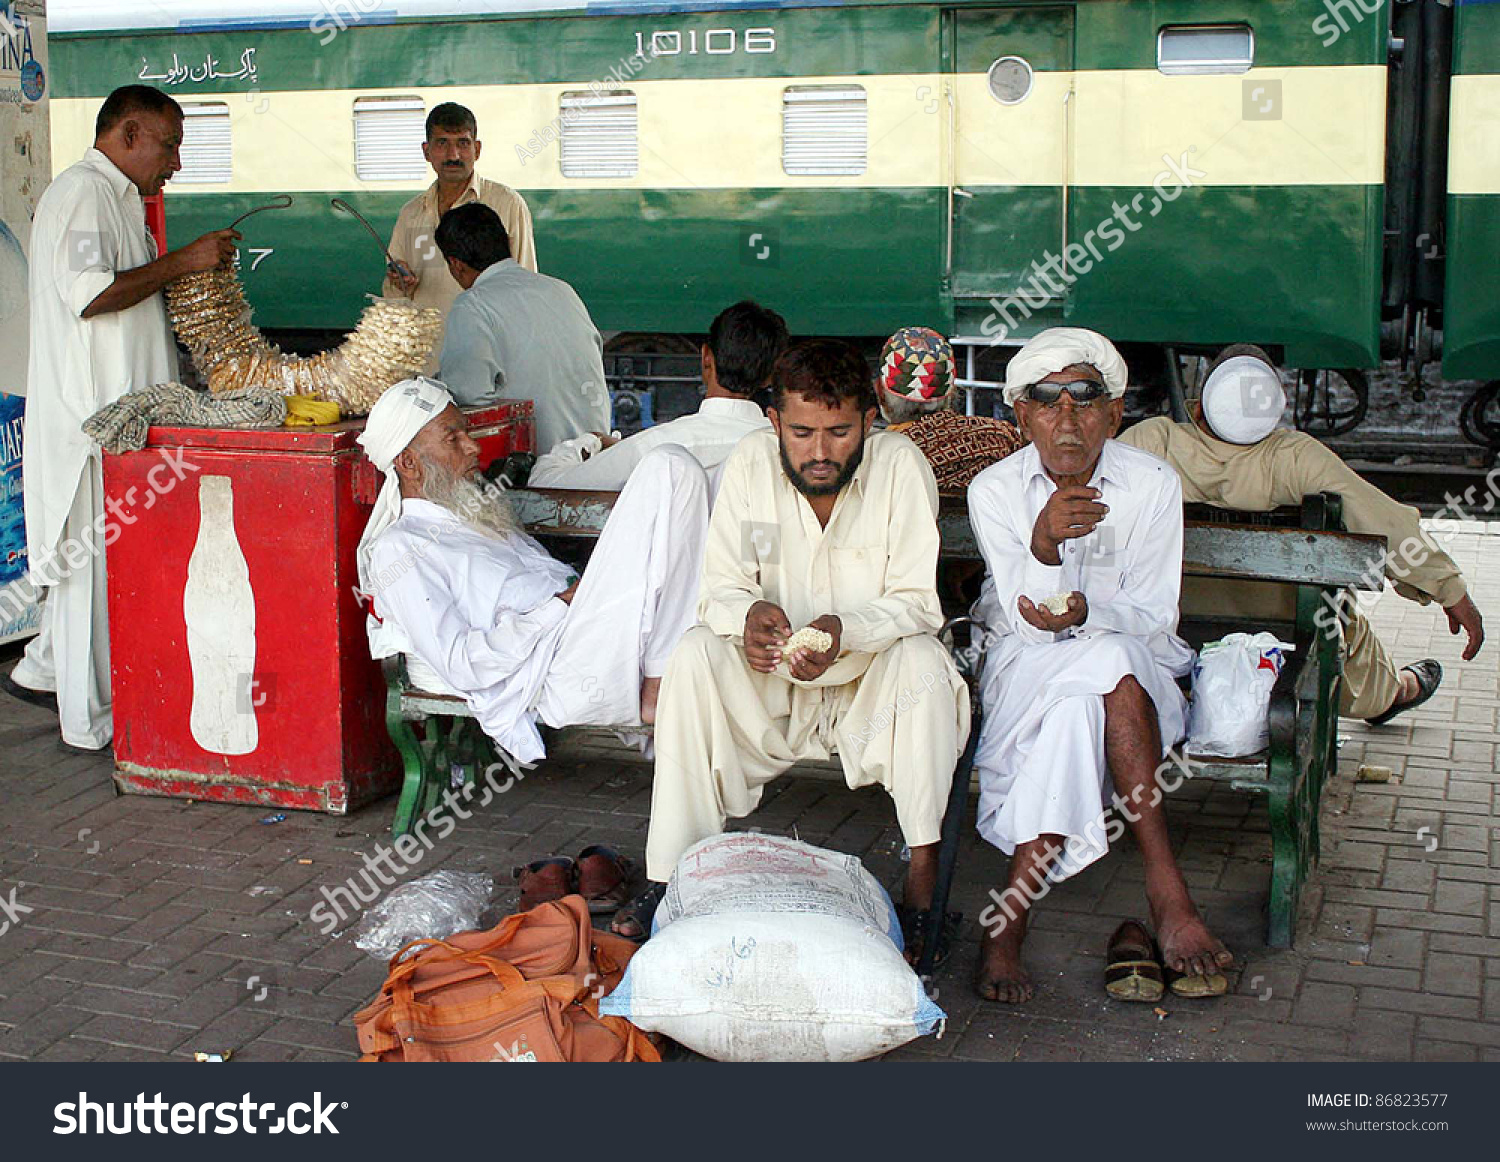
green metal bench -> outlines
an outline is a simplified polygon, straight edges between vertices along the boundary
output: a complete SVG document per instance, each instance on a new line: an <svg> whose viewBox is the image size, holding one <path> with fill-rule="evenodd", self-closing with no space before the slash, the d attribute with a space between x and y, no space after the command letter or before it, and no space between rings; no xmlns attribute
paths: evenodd
<svg viewBox="0 0 1500 1162"><path fill-rule="evenodd" d="M1327 494L1306 498L1301 508L1242 515L1190 505L1184 540L1184 575L1290 585L1296 588L1296 620L1245 623L1214 617L1186 617L1179 630L1195 647L1237 629L1267 630L1297 645L1272 692L1268 751L1241 760L1185 759L1193 775L1268 796L1273 848L1267 943L1281 948L1292 943L1299 893L1319 855L1318 808L1323 787L1336 767L1336 725L1341 663L1338 640L1319 630L1314 618L1327 600L1342 605L1351 589L1370 588L1386 546L1380 538L1343 533L1339 497ZM495 754L462 699L412 689L399 659L387 661L387 725L405 765L405 777L392 828L394 837L409 834L415 823L439 806L445 789L476 782ZM617 493L517 489L510 496L527 528L562 556L579 560L602 529ZM944 826L936 916L945 909L980 720L976 709L973 732L959 766ZM972 569L983 563L962 500L945 500L939 518L944 564Z"/></svg>

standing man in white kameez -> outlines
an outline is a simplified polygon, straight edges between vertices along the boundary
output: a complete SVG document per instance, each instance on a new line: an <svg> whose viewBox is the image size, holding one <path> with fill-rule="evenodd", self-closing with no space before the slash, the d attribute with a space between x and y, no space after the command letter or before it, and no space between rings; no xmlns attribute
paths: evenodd
<svg viewBox="0 0 1500 1162"><path fill-rule="evenodd" d="M938 494L932 470L916 445L900 434L870 431L877 413L870 369L856 348L825 338L792 344L774 366L773 430L747 435L730 456L710 524L696 625L685 635L665 674L656 737L656 762L646 854L649 887L616 916L613 930L641 940L682 852L756 809L766 785L798 761L839 756L849 787L882 786L890 794L911 856L901 916L910 955L915 960L937 876L938 841L953 770L969 731L968 691L936 634L943 620L936 589ZM826 632L831 642L824 650L788 644L803 626ZM936 958L943 959L945 936L940 934Z"/></svg>
<svg viewBox="0 0 1500 1162"><path fill-rule="evenodd" d="M494 743L520 762L536 762L546 756L537 725L629 725L653 722L660 680L672 651L693 618L709 506L706 474L687 452L673 445L656 449L638 466L613 508L581 579L525 534L503 494L478 473L478 445L467 435L467 422L441 383L417 378L390 387L371 411L359 443L387 478L359 547L360 587L374 602L367 626L375 658L406 654L412 679L420 688L463 696Z"/></svg>
<svg viewBox="0 0 1500 1162"><path fill-rule="evenodd" d="M1018 1002L1030 999L1034 988L1020 961L1028 907L1053 882L1075 873L1104 855L1109 845L1103 813L1118 793L1145 864L1147 898L1165 966L1186 976L1216 977L1233 958L1202 922L1171 852L1156 776L1166 747L1183 737L1185 701L1174 679L1189 670L1193 653L1176 635L1183 535L1180 485L1167 463L1112 439L1121 421L1128 371L1110 341L1090 330L1058 328L1043 332L1017 352L1007 370L1005 396L1031 445L983 471L969 487L967 507L988 571L977 611L988 630L981 689L984 723L975 762L981 778L979 829L984 838L1013 857L1006 892L979 917L987 932L975 978L977 993L988 1000ZM1065 595L1066 609L1055 613L1043 603Z"/></svg>
<svg viewBox="0 0 1500 1162"><path fill-rule="evenodd" d="M130 391L177 379L177 357L160 290L179 275L228 265L234 259L236 233L226 230L205 235L186 247L160 257L146 225L143 197L157 194L180 166L183 112L169 96L146 86L127 86L109 95L97 116L95 144L80 161L58 176L40 199L33 224L29 291L31 322L24 444L27 541L33 582L47 591L40 632L8 680L7 688L38 701L55 692L64 744L90 750L106 748L113 738L103 527L106 518L99 452L80 427L85 419Z"/></svg>

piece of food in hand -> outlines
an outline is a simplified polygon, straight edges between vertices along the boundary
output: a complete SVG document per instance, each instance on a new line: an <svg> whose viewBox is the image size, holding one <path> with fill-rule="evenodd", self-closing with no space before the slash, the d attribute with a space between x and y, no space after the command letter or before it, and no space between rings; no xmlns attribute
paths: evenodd
<svg viewBox="0 0 1500 1162"><path fill-rule="evenodd" d="M782 649L784 655L798 649L806 649L813 653L821 654L829 650L833 644L832 634L808 626L795 631L788 639Z"/></svg>
<svg viewBox="0 0 1500 1162"><path fill-rule="evenodd" d="M1064 616L1069 613L1072 591L1056 594L1039 603L1040 607L1046 610L1055 616Z"/></svg>

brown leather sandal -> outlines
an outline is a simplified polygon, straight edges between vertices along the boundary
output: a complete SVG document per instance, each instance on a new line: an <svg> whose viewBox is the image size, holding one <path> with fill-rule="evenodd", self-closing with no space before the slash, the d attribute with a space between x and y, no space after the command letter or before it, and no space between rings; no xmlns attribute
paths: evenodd
<svg viewBox="0 0 1500 1162"><path fill-rule="evenodd" d="M615 934L636 943L643 943L649 938L655 913L666 892L667 884L653 882L617 912L609 928Z"/></svg>
<svg viewBox="0 0 1500 1162"><path fill-rule="evenodd" d="M562 898L577 891L578 871L575 861L568 857L554 856L532 862L524 867L515 868L513 872L514 878L519 881L521 894L518 906L519 911L528 911L542 904Z"/></svg>
<svg viewBox="0 0 1500 1162"><path fill-rule="evenodd" d="M629 900L630 885L635 872L635 863L611 847L603 845L591 845L577 855L577 889L587 902L591 914L613 913Z"/></svg>

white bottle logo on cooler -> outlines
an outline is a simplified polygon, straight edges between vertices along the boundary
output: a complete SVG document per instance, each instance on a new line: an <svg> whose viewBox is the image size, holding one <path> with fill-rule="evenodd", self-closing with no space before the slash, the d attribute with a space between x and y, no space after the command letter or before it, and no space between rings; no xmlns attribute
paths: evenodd
<svg viewBox="0 0 1500 1162"><path fill-rule="evenodd" d="M233 485L229 477L205 475L199 481L200 527L190 560L183 602L193 686L190 726L193 739L206 751L228 756L252 753L258 746L257 700L253 697L256 638L254 599L248 575L248 566L235 533Z"/></svg>

